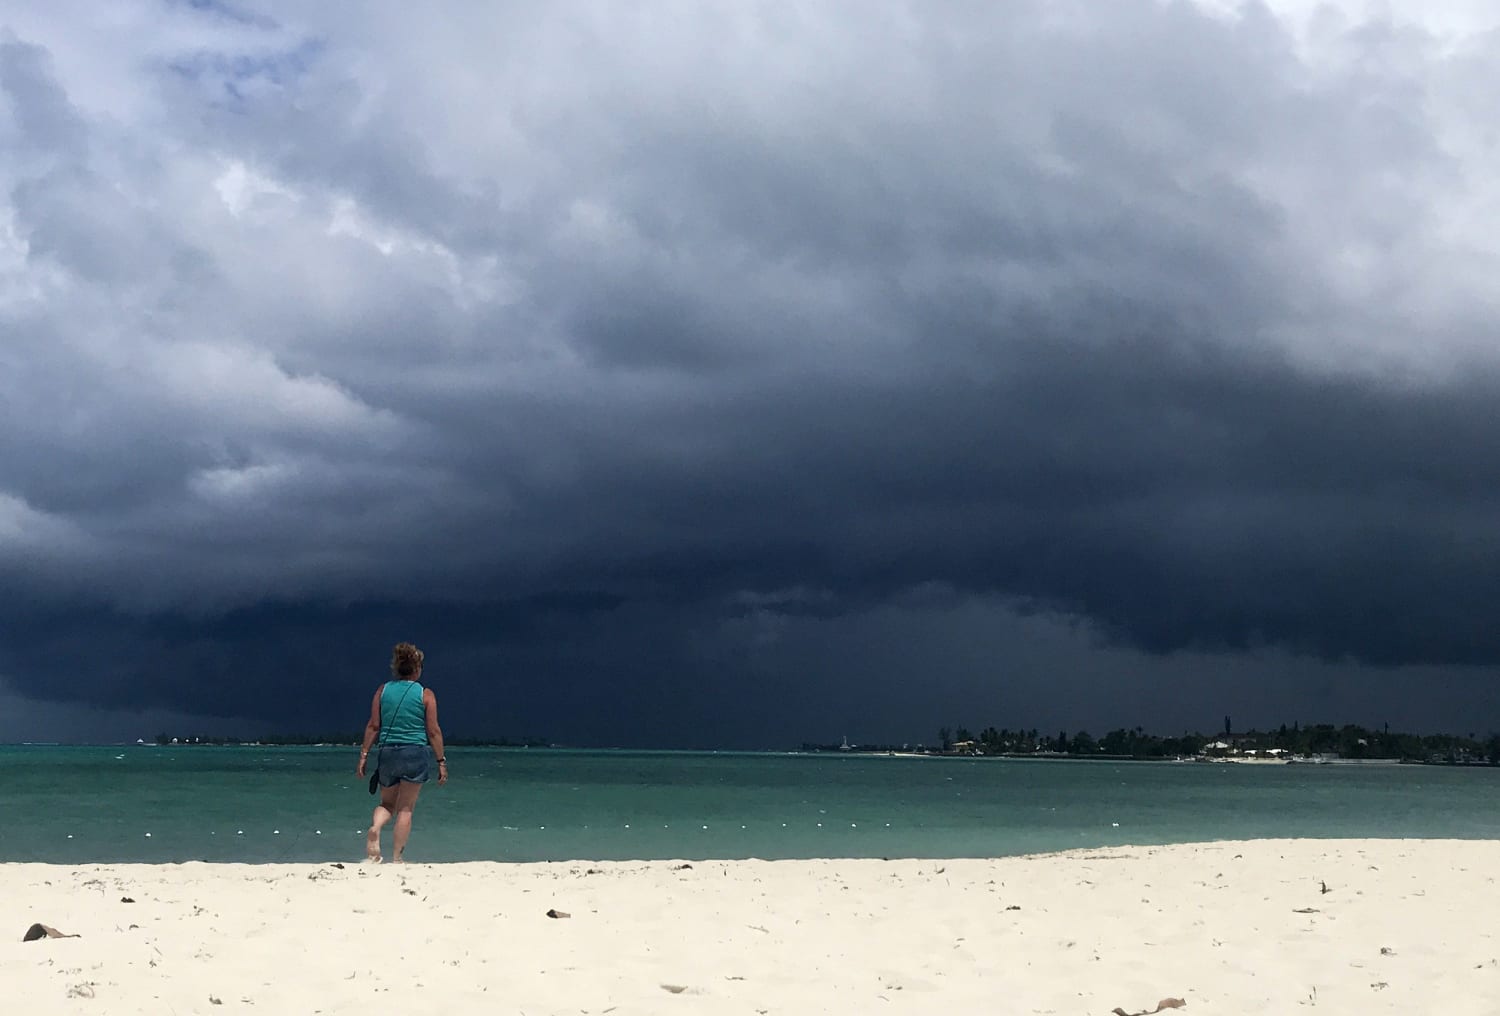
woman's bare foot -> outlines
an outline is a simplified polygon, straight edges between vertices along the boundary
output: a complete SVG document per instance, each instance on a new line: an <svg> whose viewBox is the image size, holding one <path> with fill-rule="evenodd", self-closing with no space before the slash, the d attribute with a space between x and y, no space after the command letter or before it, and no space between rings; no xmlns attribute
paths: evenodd
<svg viewBox="0 0 1500 1016"><path fill-rule="evenodd" d="M380 845L380 835L379 830L372 827L367 831L366 854L366 863L379 864L383 861Z"/></svg>

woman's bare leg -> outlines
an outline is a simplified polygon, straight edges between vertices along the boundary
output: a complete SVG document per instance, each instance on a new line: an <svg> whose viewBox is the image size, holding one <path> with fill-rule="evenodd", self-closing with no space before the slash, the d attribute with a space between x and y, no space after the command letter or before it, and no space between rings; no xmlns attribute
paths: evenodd
<svg viewBox="0 0 1500 1016"><path fill-rule="evenodd" d="M382 860L380 841L381 830L391 818L395 810L400 784L390 787L382 787L380 804L373 810L372 823L367 832L367 842L366 846L367 860L378 863Z"/></svg>
<svg viewBox="0 0 1500 1016"><path fill-rule="evenodd" d="M394 803L395 821L393 839L393 860L398 863L404 863L403 858L404 850L410 834L414 808L423 785L419 783L400 782L398 786L399 792Z"/></svg>

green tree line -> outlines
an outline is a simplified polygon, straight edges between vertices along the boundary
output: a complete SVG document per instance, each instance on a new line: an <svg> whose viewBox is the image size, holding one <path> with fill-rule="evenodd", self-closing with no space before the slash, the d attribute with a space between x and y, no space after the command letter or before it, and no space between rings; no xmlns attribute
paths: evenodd
<svg viewBox="0 0 1500 1016"><path fill-rule="evenodd" d="M1148 733L1141 727L1115 729L1096 739L1083 729L1070 735L1064 729L1054 736L1031 729L985 728L976 735L967 728L940 727L939 736L943 751L957 750L979 755L1054 753L1088 756L1103 755L1136 758L1164 758L1197 755L1207 746L1222 741L1241 751L1279 749L1296 756L1335 755L1344 758L1435 762L1500 764L1500 733L1491 733L1482 738L1473 733L1420 735L1348 724L1282 725L1273 730L1208 735L1192 732L1170 737Z"/></svg>

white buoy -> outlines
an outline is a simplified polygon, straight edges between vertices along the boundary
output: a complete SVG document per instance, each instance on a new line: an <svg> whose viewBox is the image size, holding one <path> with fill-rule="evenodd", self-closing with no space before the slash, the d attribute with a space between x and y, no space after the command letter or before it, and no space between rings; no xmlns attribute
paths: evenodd
<svg viewBox="0 0 1500 1016"><path fill-rule="evenodd" d="M703 831L708 829L708 827L706 824L702 826Z"/></svg>
<svg viewBox="0 0 1500 1016"><path fill-rule="evenodd" d="M67 838L71 839L73 838L73 834L67 834Z"/></svg>
<svg viewBox="0 0 1500 1016"><path fill-rule="evenodd" d="M279 835L280 831L279 829L276 829L272 831L274 835Z"/></svg>
<svg viewBox="0 0 1500 1016"><path fill-rule="evenodd" d="M150 832L146 832L144 835L148 838L152 835Z"/></svg>
<svg viewBox="0 0 1500 1016"><path fill-rule="evenodd" d="M630 827L630 825L628 823L624 825L624 828L629 829Z"/></svg>

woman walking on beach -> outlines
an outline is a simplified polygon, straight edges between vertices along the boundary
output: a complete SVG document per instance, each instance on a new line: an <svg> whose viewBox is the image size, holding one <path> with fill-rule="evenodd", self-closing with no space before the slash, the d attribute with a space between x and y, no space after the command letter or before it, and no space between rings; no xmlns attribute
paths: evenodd
<svg viewBox="0 0 1500 1016"><path fill-rule="evenodd" d="M380 838L382 828L394 815L393 860L401 864L413 821L413 810L423 785L429 778L432 760L436 759L439 786L447 782L447 769L435 695L420 683L424 653L409 642L395 645L390 666L395 679L385 683L375 692L356 771L363 778L366 774L366 763L373 742L380 738L376 767L381 796L367 833L366 859L374 864L382 861Z"/></svg>

